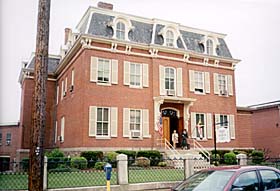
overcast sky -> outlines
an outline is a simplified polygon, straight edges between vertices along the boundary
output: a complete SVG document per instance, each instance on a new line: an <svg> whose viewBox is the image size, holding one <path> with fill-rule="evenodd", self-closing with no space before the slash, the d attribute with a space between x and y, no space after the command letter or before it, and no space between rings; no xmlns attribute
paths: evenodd
<svg viewBox="0 0 280 191"><path fill-rule="evenodd" d="M117 11L149 18L155 18L177 22L183 25L227 34L226 42L234 58L243 60L236 67L235 73L237 105L242 106L271 101L280 100L279 76L280 66L279 58L280 32L280 1L276 0L174 0L103 0L107 2L114 4L114 10ZM18 82L22 60L27 60L35 49L38 0L0 0L0 123L6 123L19 121L21 88ZM77 24L89 6L97 6L97 0L51 0L51 7L50 35L49 50L49 54L58 54L60 46L63 42L64 38L64 27L75 28Z"/></svg>

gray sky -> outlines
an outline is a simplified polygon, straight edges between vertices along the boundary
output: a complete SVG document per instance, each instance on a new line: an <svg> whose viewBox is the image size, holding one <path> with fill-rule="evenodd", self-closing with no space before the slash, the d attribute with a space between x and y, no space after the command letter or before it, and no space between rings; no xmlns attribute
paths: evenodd
<svg viewBox="0 0 280 191"><path fill-rule="evenodd" d="M149 18L156 18L180 23L183 25L228 34L225 39L233 57L242 60L237 66L235 75L236 83L237 105L242 106L271 101L280 100L280 89L278 85L279 79L280 64L278 60L280 40L279 36L280 32L280 1L276 0L174 0L102 0L114 4L114 10L117 11ZM21 61L30 58L31 52L35 52L35 46L37 18L38 0L0 0L0 123L17 122L19 119L21 88L18 82L18 79L21 67ZM65 27L74 28L89 6L97 6L97 0L51 0L51 7L50 36L49 54L58 54L60 46L63 42Z"/></svg>

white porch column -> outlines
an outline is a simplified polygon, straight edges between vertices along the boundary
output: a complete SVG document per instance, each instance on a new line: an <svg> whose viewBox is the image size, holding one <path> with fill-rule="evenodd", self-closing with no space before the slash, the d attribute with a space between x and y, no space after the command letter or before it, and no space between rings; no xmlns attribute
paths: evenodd
<svg viewBox="0 0 280 191"><path fill-rule="evenodd" d="M191 103L184 103L184 130L185 128L188 132L188 127L190 116L189 109L191 105L192 107L193 103L194 102L189 102Z"/></svg>
<svg viewBox="0 0 280 191"><path fill-rule="evenodd" d="M157 123L159 119L161 113L160 109L160 105L163 104L164 100L163 98L159 97L155 98L154 99L154 127L155 131L158 131L158 128Z"/></svg>

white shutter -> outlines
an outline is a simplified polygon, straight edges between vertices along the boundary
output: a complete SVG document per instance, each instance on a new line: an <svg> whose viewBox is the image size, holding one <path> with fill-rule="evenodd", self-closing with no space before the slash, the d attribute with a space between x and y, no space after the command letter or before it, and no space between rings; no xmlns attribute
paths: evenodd
<svg viewBox="0 0 280 191"><path fill-rule="evenodd" d="M62 80L61 91L61 99L62 101L64 94L63 96L64 92L64 80Z"/></svg>
<svg viewBox="0 0 280 191"><path fill-rule="evenodd" d="M177 96L181 96L179 97L183 96L183 85L182 82L183 84L182 79L182 68L177 68Z"/></svg>
<svg viewBox="0 0 280 191"><path fill-rule="evenodd" d="M74 86L74 68L71 72L71 86Z"/></svg>
<svg viewBox="0 0 280 191"><path fill-rule="evenodd" d="M235 124L234 115L229 115L229 121L230 135L231 139L235 139Z"/></svg>
<svg viewBox="0 0 280 191"><path fill-rule="evenodd" d="M112 63L112 72L111 70L112 78L111 83L114 84L118 84L118 60L114 60L113 58Z"/></svg>
<svg viewBox="0 0 280 191"><path fill-rule="evenodd" d="M123 108L123 137L129 137L129 133L130 131L129 132L130 126L129 128L130 113L130 109L128 108Z"/></svg>
<svg viewBox="0 0 280 191"><path fill-rule="evenodd" d="M62 117L61 120L61 142L64 142L64 135L65 121L65 117Z"/></svg>
<svg viewBox="0 0 280 191"><path fill-rule="evenodd" d="M149 133L149 110L147 109L143 109L142 112L142 117L143 121L142 119L143 125L142 123L143 127L142 125L143 129L143 137L146 138L150 138L151 136Z"/></svg>
<svg viewBox="0 0 280 191"><path fill-rule="evenodd" d="M215 126L217 130L220 126L220 114L215 114Z"/></svg>
<svg viewBox="0 0 280 191"><path fill-rule="evenodd" d="M124 61L124 85L130 85L130 62L126 61Z"/></svg>
<svg viewBox="0 0 280 191"><path fill-rule="evenodd" d="M189 70L189 80L190 90L191 92L195 92L195 86L194 75L194 71L193 70Z"/></svg>
<svg viewBox="0 0 280 191"><path fill-rule="evenodd" d="M97 82L97 74L98 58L96 57L91 57L90 73L90 81L95 82Z"/></svg>
<svg viewBox="0 0 280 191"><path fill-rule="evenodd" d="M111 128L111 137L117 137L118 135L117 131L118 129L118 108L116 107L111 107L111 122L110 120Z"/></svg>
<svg viewBox="0 0 280 191"><path fill-rule="evenodd" d="M89 109L89 136L96 136L96 119L97 107L95 106L90 106Z"/></svg>
<svg viewBox="0 0 280 191"><path fill-rule="evenodd" d="M231 75L227 75L227 79L228 91L228 95L233 95L233 83L232 76Z"/></svg>
<svg viewBox="0 0 280 191"><path fill-rule="evenodd" d="M65 79L65 83L64 92L66 95L67 89L67 76Z"/></svg>
<svg viewBox="0 0 280 191"><path fill-rule="evenodd" d="M56 97L57 95L56 100L56 104L58 104L59 100L59 84L57 87L57 93Z"/></svg>
<svg viewBox="0 0 280 191"><path fill-rule="evenodd" d="M192 112L191 113L191 136L192 138L196 138L196 113Z"/></svg>
<svg viewBox="0 0 280 191"><path fill-rule="evenodd" d="M143 87L149 87L149 65L147 64L143 64Z"/></svg>
<svg viewBox="0 0 280 191"><path fill-rule="evenodd" d="M159 77L160 85L159 83L160 87L160 95L166 95L165 88L165 77L164 79L165 73L165 68L163 66L159 65Z"/></svg>
<svg viewBox="0 0 280 191"><path fill-rule="evenodd" d="M214 94L219 94L219 87L218 74L216 73L214 73Z"/></svg>
<svg viewBox="0 0 280 191"><path fill-rule="evenodd" d="M55 130L54 139L54 143L57 143L57 121L55 121Z"/></svg>
<svg viewBox="0 0 280 191"><path fill-rule="evenodd" d="M207 137L208 139L212 139L213 138L212 133L212 127L213 129L212 124L212 114L211 113L207 113Z"/></svg>
<svg viewBox="0 0 280 191"><path fill-rule="evenodd" d="M210 76L209 72L204 72L204 77L205 89L205 93L210 93Z"/></svg>

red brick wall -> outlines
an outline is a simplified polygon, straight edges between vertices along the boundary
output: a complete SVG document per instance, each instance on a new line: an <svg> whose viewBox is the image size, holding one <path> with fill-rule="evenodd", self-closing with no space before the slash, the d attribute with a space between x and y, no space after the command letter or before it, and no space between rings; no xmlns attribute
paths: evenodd
<svg viewBox="0 0 280 191"><path fill-rule="evenodd" d="M236 128L236 137L239 137L238 147L242 148L251 148L255 146L253 146L252 127L252 112L248 111L244 111L238 110L237 113L237 124L236 124L238 128Z"/></svg>
<svg viewBox="0 0 280 191"><path fill-rule="evenodd" d="M16 159L16 151L19 147L20 149L20 138L19 140L20 134L19 127L18 125L14 125L10 126L8 125L6 126L0 126L0 131L2 134L2 144L0 147L0 156L9 156L10 158L11 163L15 157ZM6 137L7 133L11 133L11 141L10 145L6 145Z"/></svg>
<svg viewBox="0 0 280 191"><path fill-rule="evenodd" d="M273 157L279 157L280 155L280 137L279 139L280 131L280 116L278 107L273 107L275 108L261 109L253 112L253 118L252 116L253 121L252 125L253 135L253 143L257 149L268 149L272 152L268 153ZM278 128L277 126L278 123Z"/></svg>

